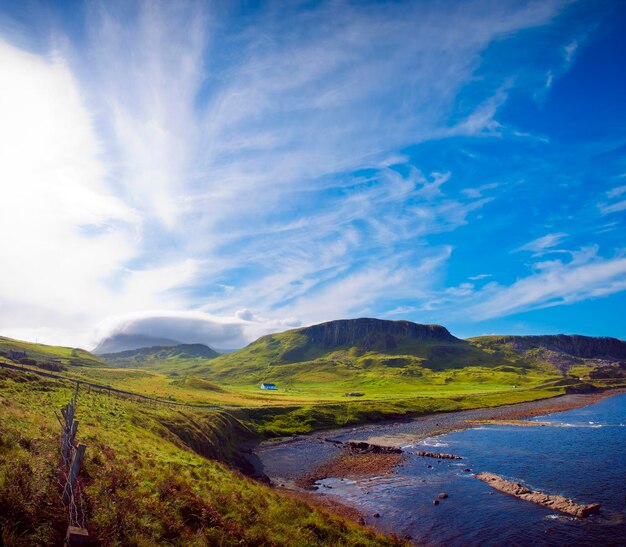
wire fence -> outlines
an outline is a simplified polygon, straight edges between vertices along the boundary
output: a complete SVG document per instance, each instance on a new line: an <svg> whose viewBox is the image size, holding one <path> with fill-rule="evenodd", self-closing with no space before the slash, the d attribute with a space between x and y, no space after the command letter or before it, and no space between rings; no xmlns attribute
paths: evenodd
<svg viewBox="0 0 626 547"><path fill-rule="evenodd" d="M79 389L79 385L77 381L72 401L60 409L62 418L55 412L57 418L61 427L60 444L61 457L57 478L61 501L67 507L68 515L68 527L65 544L69 547L84 545L88 542L88 533L85 527L85 513L82 486L78 476L82 459L87 445L76 442L76 435L78 430L79 422L76 417Z"/></svg>

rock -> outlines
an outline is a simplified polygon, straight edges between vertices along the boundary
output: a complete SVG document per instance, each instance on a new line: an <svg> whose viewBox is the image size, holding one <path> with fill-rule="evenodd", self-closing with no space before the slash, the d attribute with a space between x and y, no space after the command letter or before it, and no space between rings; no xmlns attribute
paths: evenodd
<svg viewBox="0 0 626 547"><path fill-rule="evenodd" d="M585 518L591 514L599 512L600 504L596 503L584 505L579 505L571 500L558 495L552 495L533 491L519 483L508 481L492 473L481 472L474 476L484 482L496 490L536 504L580 518Z"/></svg>
<svg viewBox="0 0 626 547"><path fill-rule="evenodd" d="M380 514L378 513L374 513L373 517L376 518L380 518Z"/></svg>
<svg viewBox="0 0 626 547"><path fill-rule="evenodd" d="M356 453L364 453L387 454L400 454L403 452L401 448L371 444L363 441L349 441L347 445L350 451Z"/></svg>
<svg viewBox="0 0 626 547"><path fill-rule="evenodd" d="M467 473L471 472L471 469L469 468L464 468L463 471L465 472L469 472Z"/></svg>
<svg viewBox="0 0 626 547"><path fill-rule="evenodd" d="M324 438L323 441L338 445L342 445L343 443L342 441L334 439L328 438Z"/></svg>
<svg viewBox="0 0 626 547"><path fill-rule="evenodd" d="M427 468L432 468L433 466L429 464L428 466L427 464Z"/></svg>
<svg viewBox="0 0 626 547"><path fill-rule="evenodd" d="M437 499L436 499L434 500L433 501L433 505L439 505L440 503L441 502Z"/></svg>
<svg viewBox="0 0 626 547"><path fill-rule="evenodd" d="M448 494L446 493L439 493L438 496L439 499L444 499L448 498Z"/></svg>
<svg viewBox="0 0 626 547"><path fill-rule="evenodd" d="M446 459L459 460L463 459L460 456L452 454L446 454L442 453L430 452L421 451L414 454L422 457L428 457L435 458L439 460Z"/></svg>

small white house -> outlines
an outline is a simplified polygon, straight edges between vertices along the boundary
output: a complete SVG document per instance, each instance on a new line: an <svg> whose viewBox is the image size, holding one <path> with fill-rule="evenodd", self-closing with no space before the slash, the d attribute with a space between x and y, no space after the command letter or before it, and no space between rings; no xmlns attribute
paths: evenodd
<svg viewBox="0 0 626 547"><path fill-rule="evenodd" d="M277 388L275 384L271 383L262 383L260 386L261 389L266 390L277 390Z"/></svg>

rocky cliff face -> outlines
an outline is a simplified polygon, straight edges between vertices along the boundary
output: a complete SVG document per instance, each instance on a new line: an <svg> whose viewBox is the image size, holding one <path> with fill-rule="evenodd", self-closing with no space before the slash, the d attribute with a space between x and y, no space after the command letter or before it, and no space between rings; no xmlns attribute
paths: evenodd
<svg viewBox="0 0 626 547"><path fill-rule="evenodd" d="M456 337L452 336L446 328L438 325L426 325L418 324L407 321L393 321L368 318L332 321L300 329L299 332L307 336L310 343L324 347L351 346L358 345L366 347L384 344L389 350L394 348L399 338L407 338L425 341L460 342Z"/></svg>
<svg viewBox="0 0 626 547"><path fill-rule="evenodd" d="M591 337L576 335L546 335L544 336L519 336L503 337L503 342L511 342L521 349L542 348L557 352L565 353L572 356L587 359L602 359L617 360L626 359L626 342L615 338L603 337Z"/></svg>

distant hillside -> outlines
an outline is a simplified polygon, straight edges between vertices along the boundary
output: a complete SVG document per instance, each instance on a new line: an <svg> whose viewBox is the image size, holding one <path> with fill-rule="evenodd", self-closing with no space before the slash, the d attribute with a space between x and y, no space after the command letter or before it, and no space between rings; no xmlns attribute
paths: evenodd
<svg viewBox="0 0 626 547"><path fill-rule="evenodd" d="M376 379L389 382L410 382L442 371L470 366L479 367L496 367L504 364L525 367L499 358L452 335L444 327L437 325L423 325L405 321L391 321L367 318L350 320L339 320L264 336L241 350L216 358L205 367L192 367L193 374L202 375L214 381L246 383L270 380L296 382L370 382Z"/></svg>
<svg viewBox="0 0 626 547"><path fill-rule="evenodd" d="M478 347L502 356L531 363L537 366L551 367L563 373L580 371L581 375L594 369L603 369L605 374L613 369L619 377L621 370L626 370L626 342L615 338L559 334L560 335L516 336L512 335L502 336L496 335L471 338L467 340Z"/></svg>
<svg viewBox="0 0 626 547"><path fill-rule="evenodd" d="M469 341L485 345L496 346L509 345L521 351L525 351L534 348L542 348L546 350L567 354L576 357L587 359L606 359L615 360L626 359L626 342L615 338L605 337L592 337L577 335L546 335L516 336L512 335L502 336L487 336L471 338Z"/></svg>
<svg viewBox="0 0 626 547"><path fill-rule="evenodd" d="M177 369L183 370L194 365L202 365L220 355L214 349L202 344L179 344L177 345L145 347L121 352L100 354L101 358L112 366L123 368L145 368L167 370L171 371Z"/></svg>
<svg viewBox="0 0 626 547"><path fill-rule="evenodd" d="M161 346L176 346L181 344L181 342L171 339L139 334L116 334L102 340L91 352L97 355L108 354L137 349Z"/></svg>
<svg viewBox="0 0 626 547"><path fill-rule="evenodd" d="M68 366L91 367L104 367L108 366L102 360L83 349L32 343L4 337L0 337L0 359L9 362L25 364L52 371L62 371Z"/></svg>

